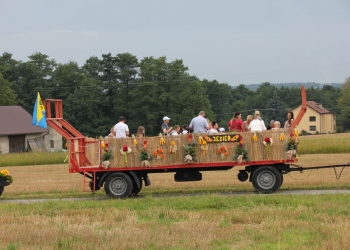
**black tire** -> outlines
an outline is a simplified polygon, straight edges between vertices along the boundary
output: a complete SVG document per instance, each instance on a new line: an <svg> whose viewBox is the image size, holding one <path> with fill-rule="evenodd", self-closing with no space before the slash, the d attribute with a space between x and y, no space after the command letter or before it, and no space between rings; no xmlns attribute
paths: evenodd
<svg viewBox="0 0 350 250"><path fill-rule="evenodd" d="M271 193L272 193L278 190L282 183L281 178L282 178L280 173L276 168L269 166L261 166L256 169L252 174L252 183L257 192L266 194Z"/></svg>
<svg viewBox="0 0 350 250"><path fill-rule="evenodd" d="M284 173L280 172L281 178L281 183L279 187L279 189L282 185L284 180L283 174Z"/></svg>
<svg viewBox="0 0 350 250"><path fill-rule="evenodd" d="M130 177L126 174L121 172L116 172L118 173L113 173L108 176L105 182L104 187L106 194L113 198L119 198L123 199L129 196L131 193L133 189L133 183Z"/></svg>
<svg viewBox="0 0 350 250"><path fill-rule="evenodd" d="M133 189L131 193L131 196L135 196L139 194L138 193L141 191L142 187L142 180L143 179L139 178L140 183L140 187L139 188L134 180L133 185Z"/></svg>
<svg viewBox="0 0 350 250"><path fill-rule="evenodd" d="M239 181L244 182L249 179L247 178L249 177L247 172L245 171L240 171L237 176L237 177Z"/></svg>

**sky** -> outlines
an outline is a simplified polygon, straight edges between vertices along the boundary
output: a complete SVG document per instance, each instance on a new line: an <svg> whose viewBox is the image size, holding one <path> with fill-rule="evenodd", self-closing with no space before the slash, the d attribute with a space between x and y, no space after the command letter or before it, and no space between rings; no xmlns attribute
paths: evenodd
<svg viewBox="0 0 350 250"><path fill-rule="evenodd" d="M227 83L234 86L241 84L258 84L263 82L280 83L299 82L342 83L350 74L350 0L344 0L263 0L215 0L210 1L200 0L163 0L133 1L101 0L97 1L79 0L0 0L0 53L10 52L15 60L28 61L28 56L39 51L60 63L77 62L81 67L90 56L102 58L102 54L112 54L129 53L136 56L140 60L147 56L159 57L166 56L168 62L181 58L189 69L189 75L195 75L200 79L216 80L221 83Z"/></svg>

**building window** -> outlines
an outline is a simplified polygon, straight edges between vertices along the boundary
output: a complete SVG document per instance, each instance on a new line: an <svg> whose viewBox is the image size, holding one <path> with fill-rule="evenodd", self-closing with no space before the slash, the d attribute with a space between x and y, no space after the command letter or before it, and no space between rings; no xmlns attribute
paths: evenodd
<svg viewBox="0 0 350 250"><path fill-rule="evenodd" d="M310 126L310 131L316 131L316 126Z"/></svg>
<svg viewBox="0 0 350 250"><path fill-rule="evenodd" d="M54 147L54 140L50 140L50 148L53 149Z"/></svg>
<svg viewBox="0 0 350 250"><path fill-rule="evenodd" d="M315 122L316 121L316 117L314 116L309 116L309 121L311 122Z"/></svg>

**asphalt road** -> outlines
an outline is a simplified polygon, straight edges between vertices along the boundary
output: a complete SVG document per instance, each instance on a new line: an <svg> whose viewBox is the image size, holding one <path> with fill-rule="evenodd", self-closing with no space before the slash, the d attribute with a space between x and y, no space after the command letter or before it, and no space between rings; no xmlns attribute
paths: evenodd
<svg viewBox="0 0 350 250"><path fill-rule="evenodd" d="M219 193L205 194L201 193L195 194L178 194L156 195L152 195L153 198L166 198L179 197L198 196L211 195L234 196L242 196L265 195L271 196L288 195L310 195L333 194L350 194L350 190L293 190L291 191L278 191L272 194L259 194L255 192L239 192ZM0 205L5 203L9 204L14 203L29 204L45 202L51 201L49 202L72 201L83 201L104 200L111 199L107 197L91 198L72 198L50 199L20 199L4 200L0 200ZM146 197L141 195L133 198L131 199L142 199Z"/></svg>

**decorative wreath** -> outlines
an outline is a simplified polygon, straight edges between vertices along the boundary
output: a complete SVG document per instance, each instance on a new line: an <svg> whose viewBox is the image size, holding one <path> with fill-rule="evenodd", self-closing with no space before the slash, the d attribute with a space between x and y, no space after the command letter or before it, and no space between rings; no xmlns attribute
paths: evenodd
<svg viewBox="0 0 350 250"><path fill-rule="evenodd" d="M225 146L223 146L218 149L218 154L220 155L221 159L223 159L228 156L228 152Z"/></svg>
<svg viewBox="0 0 350 250"><path fill-rule="evenodd" d="M163 149L159 148L160 149L155 150L153 154L158 160L163 159L164 159L165 155L164 154Z"/></svg>

